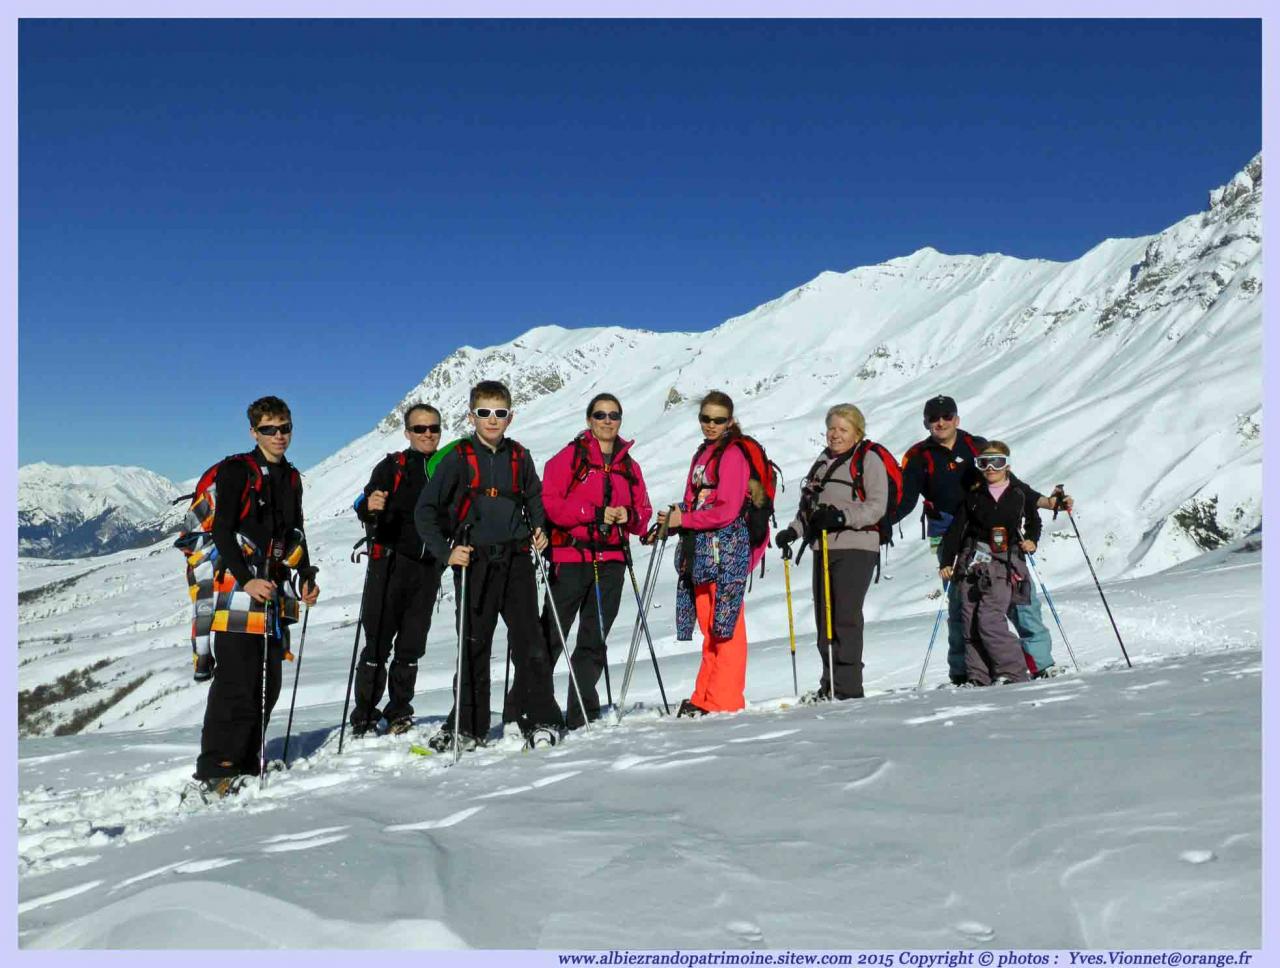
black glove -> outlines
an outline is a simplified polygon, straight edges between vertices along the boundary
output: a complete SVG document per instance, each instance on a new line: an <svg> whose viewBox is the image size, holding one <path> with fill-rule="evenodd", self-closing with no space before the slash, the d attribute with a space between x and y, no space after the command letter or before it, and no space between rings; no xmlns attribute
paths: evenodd
<svg viewBox="0 0 1280 968"><path fill-rule="evenodd" d="M799 536L797 532L794 528L788 527L779 531L775 537L775 543L778 548L786 550L790 544L797 540Z"/></svg>
<svg viewBox="0 0 1280 968"><path fill-rule="evenodd" d="M811 515L809 525L810 529L814 534L823 531L832 532L844 529L846 521L843 511L833 506L827 505L820 505Z"/></svg>

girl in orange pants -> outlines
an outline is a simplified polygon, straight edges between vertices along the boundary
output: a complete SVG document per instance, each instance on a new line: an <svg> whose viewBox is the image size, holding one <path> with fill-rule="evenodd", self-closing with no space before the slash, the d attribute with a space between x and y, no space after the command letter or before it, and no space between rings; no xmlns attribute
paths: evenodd
<svg viewBox="0 0 1280 968"><path fill-rule="evenodd" d="M723 392L711 391L701 402L698 415L704 439L691 461L683 503L659 514L659 519L681 534L676 554L677 584L676 617L678 641L691 641L695 620L703 635L703 656L693 695L681 704L679 716L699 716L709 712L731 712L743 709L747 652L744 610L744 597L749 573L762 557L765 546L751 547L745 513L746 502L751 499L751 471L744 447L739 445L742 433L733 417L733 401Z"/></svg>

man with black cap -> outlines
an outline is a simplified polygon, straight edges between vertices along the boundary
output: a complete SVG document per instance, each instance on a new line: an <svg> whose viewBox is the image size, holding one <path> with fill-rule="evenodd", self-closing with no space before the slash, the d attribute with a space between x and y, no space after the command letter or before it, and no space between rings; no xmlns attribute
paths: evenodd
<svg viewBox="0 0 1280 968"><path fill-rule="evenodd" d="M925 402L923 418L930 435L907 450L902 459L902 495L893 521L900 521L912 512L919 498L923 496L922 535L935 551L969 489L981 480L973 461L988 441L960 429L958 407L953 397L938 394ZM1042 619L1039 598L1032 586L1030 602L1010 607L1009 616L1018 632L1029 669L1033 675L1047 675L1054 663L1049 632ZM959 685L966 681L965 652L959 583L951 583L948 595L948 662L951 681ZM1035 498L1038 507L1053 510L1053 498L1043 496L1010 474L1010 478ZM1062 507L1070 509L1074 506L1070 496L1062 495Z"/></svg>

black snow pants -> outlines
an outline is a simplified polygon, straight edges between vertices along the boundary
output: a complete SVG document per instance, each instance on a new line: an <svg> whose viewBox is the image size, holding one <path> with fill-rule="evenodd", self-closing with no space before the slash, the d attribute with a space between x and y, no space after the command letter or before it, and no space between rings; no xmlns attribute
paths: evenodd
<svg viewBox="0 0 1280 968"><path fill-rule="evenodd" d="M258 776L263 713L263 658L264 636L245 633L215 632L213 638L215 667L208 695L195 776L204 779L245 774ZM272 637L269 641L267 660L266 716L269 717L280 694L284 645L281 639ZM287 626L283 631L287 641Z"/></svg>
<svg viewBox="0 0 1280 968"><path fill-rule="evenodd" d="M585 723L574 685L575 679L585 705L587 721L595 721L600 715L600 701L597 686L607 663L606 638L618 613L625 574L625 563L620 561L599 562L600 594L603 616L598 607L593 567L592 563L563 563L552 566L550 593L562 631L569 636L575 617L579 622L576 642L571 655L573 677L568 686L567 722L569 729L577 729ZM559 633L551 615L551 602L545 602L542 615L542 632L549 645L553 670L563 651ZM605 638L601 635L602 619Z"/></svg>
<svg viewBox="0 0 1280 968"><path fill-rule="evenodd" d="M355 708L351 716L352 725L383 716L390 722L413 715L413 701L419 660L423 657L441 576L439 567L432 559L425 562L394 554L370 562L363 625L367 642L360 655L355 684ZM377 710L385 689L389 691L389 702L381 713Z"/></svg>
<svg viewBox="0 0 1280 968"><path fill-rule="evenodd" d="M479 739L486 737L490 727L490 664L494 632L499 614L506 625L514 669L510 692L504 697L503 722L515 722L525 731L540 725L563 727L564 717L554 698L549 651L541 633L538 613L536 571L526 543L510 543L492 546L476 546L468 569L465 602L461 589L463 568L453 568L459 620L465 613L465 642L463 651L460 706L450 712L446 725ZM455 694L459 687L455 676Z"/></svg>

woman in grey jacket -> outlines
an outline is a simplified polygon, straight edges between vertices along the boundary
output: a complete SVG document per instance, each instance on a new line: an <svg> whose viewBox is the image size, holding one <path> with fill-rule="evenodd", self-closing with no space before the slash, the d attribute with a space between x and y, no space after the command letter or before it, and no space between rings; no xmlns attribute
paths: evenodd
<svg viewBox="0 0 1280 968"><path fill-rule="evenodd" d="M784 549L803 535L805 544L812 549L813 592L818 651L824 667L819 689L801 698L804 702L832 699L831 671L828 667L829 651L834 665L834 699L863 698L863 603L879 560L880 537L878 526L886 511L890 484L880 455L865 444L865 417L856 406L846 403L831 407L826 414L826 447L805 478L798 514L789 527L779 533L775 542ZM828 650L825 589L821 535L827 531L833 639Z"/></svg>

